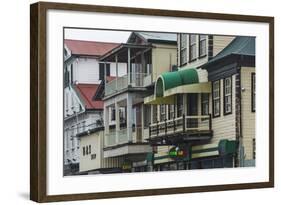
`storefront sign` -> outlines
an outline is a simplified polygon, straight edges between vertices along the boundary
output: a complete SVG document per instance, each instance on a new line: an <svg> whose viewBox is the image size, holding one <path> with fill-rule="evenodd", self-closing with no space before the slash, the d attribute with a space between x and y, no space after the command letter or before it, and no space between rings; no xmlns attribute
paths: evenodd
<svg viewBox="0 0 281 205"><path fill-rule="evenodd" d="M170 149L169 152L169 157L174 158L187 158L189 156L187 148L186 149L175 147L174 147Z"/></svg>

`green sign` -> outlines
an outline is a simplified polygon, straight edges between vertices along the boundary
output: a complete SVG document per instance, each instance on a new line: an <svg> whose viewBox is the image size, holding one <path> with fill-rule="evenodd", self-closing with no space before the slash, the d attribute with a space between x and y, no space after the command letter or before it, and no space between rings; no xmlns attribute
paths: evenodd
<svg viewBox="0 0 281 205"><path fill-rule="evenodd" d="M187 158L189 155L189 153L187 149L185 149L177 147L174 147L170 149L169 152L169 157L174 158Z"/></svg>

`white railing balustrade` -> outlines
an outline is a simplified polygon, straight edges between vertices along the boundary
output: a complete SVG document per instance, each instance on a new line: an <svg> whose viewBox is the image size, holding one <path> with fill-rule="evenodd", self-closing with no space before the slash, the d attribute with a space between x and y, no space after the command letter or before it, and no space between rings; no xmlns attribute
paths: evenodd
<svg viewBox="0 0 281 205"><path fill-rule="evenodd" d="M126 75L116 78L109 82L105 84L105 95L107 96L115 93L119 91L128 87L129 85L133 87L140 87L147 86L149 82L149 76L152 74L142 73L131 73L130 76L130 84L128 84L128 75Z"/></svg>

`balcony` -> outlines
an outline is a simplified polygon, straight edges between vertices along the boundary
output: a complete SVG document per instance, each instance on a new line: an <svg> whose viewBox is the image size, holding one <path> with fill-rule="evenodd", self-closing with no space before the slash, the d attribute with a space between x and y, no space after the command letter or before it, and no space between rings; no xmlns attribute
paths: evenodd
<svg viewBox="0 0 281 205"><path fill-rule="evenodd" d="M136 128L132 128L132 134L131 138L129 137L127 128L124 128L120 130L114 130L105 135L105 141L104 156L105 158L110 157L115 157L130 154L142 154L147 153L152 151L152 149L147 143L143 142L142 141L142 130L141 126Z"/></svg>
<svg viewBox="0 0 281 205"><path fill-rule="evenodd" d="M209 140L212 136L212 126L211 115L197 116L187 116L183 115L183 116L172 119L159 122L149 125L149 137L148 141L152 144L157 145L176 145L174 144L190 141L205 140Z"/></svg>
<svg viewBox="0 0 281 205"><path fill-rule="evenodd" d="M128 132L127 128L123 128L123 129L116 131L118 130L111 131L107 134L105 136L106 139L105 144L106 147L114 146L130 142L130 140L127 133Z"/></svg>
<svg viewBox="0 0 281 205"><path fill-rule="evenodd" d="M128 74L125 75L114 79L106 84L105 87L105 96L108 96L118 92L129 87L144 87L151 84L151 74L143 73L131 73L129 76L131 77L128 80Z"/></svg>

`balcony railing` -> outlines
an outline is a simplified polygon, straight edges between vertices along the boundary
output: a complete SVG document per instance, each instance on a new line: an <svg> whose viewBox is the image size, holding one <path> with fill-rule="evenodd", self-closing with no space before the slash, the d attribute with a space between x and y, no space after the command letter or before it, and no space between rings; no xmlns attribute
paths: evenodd
<svg viewBox="0 0 281 205"><path fill-rule="evenodd" d="M169 119L171 120L166 120L152 124L149 127L149 134L150 138L175 134L177 133L206 132L211 132L212 128L211 120L211 116L210 115L198 116L187 116L183 115L183 116L177 118Z"/></svg>
<svg viewBox="0 0 281 205"><path fill-rule="evenodd" d="M128 87L129 85L133 87L144 87L150 84L151 82L151 74L143 73L131 73L129 77L131 78L129 79L131 83L128 84L128 75L126 75L116 78L113 80L105 84L105 95L107 96L115 93L119 91Z"/></svg>
<svg viewBox="0 0 281 205"><path fill-rule="evenodd" d="M129 138L127 132L127 128L123 128L123 129L116 131L118 130L111 131L107 134L105 136L106 138L105 143L106 141L105 145L108 147L109 146L113 146L121 144L127 143L129 142Z"/></svg>

